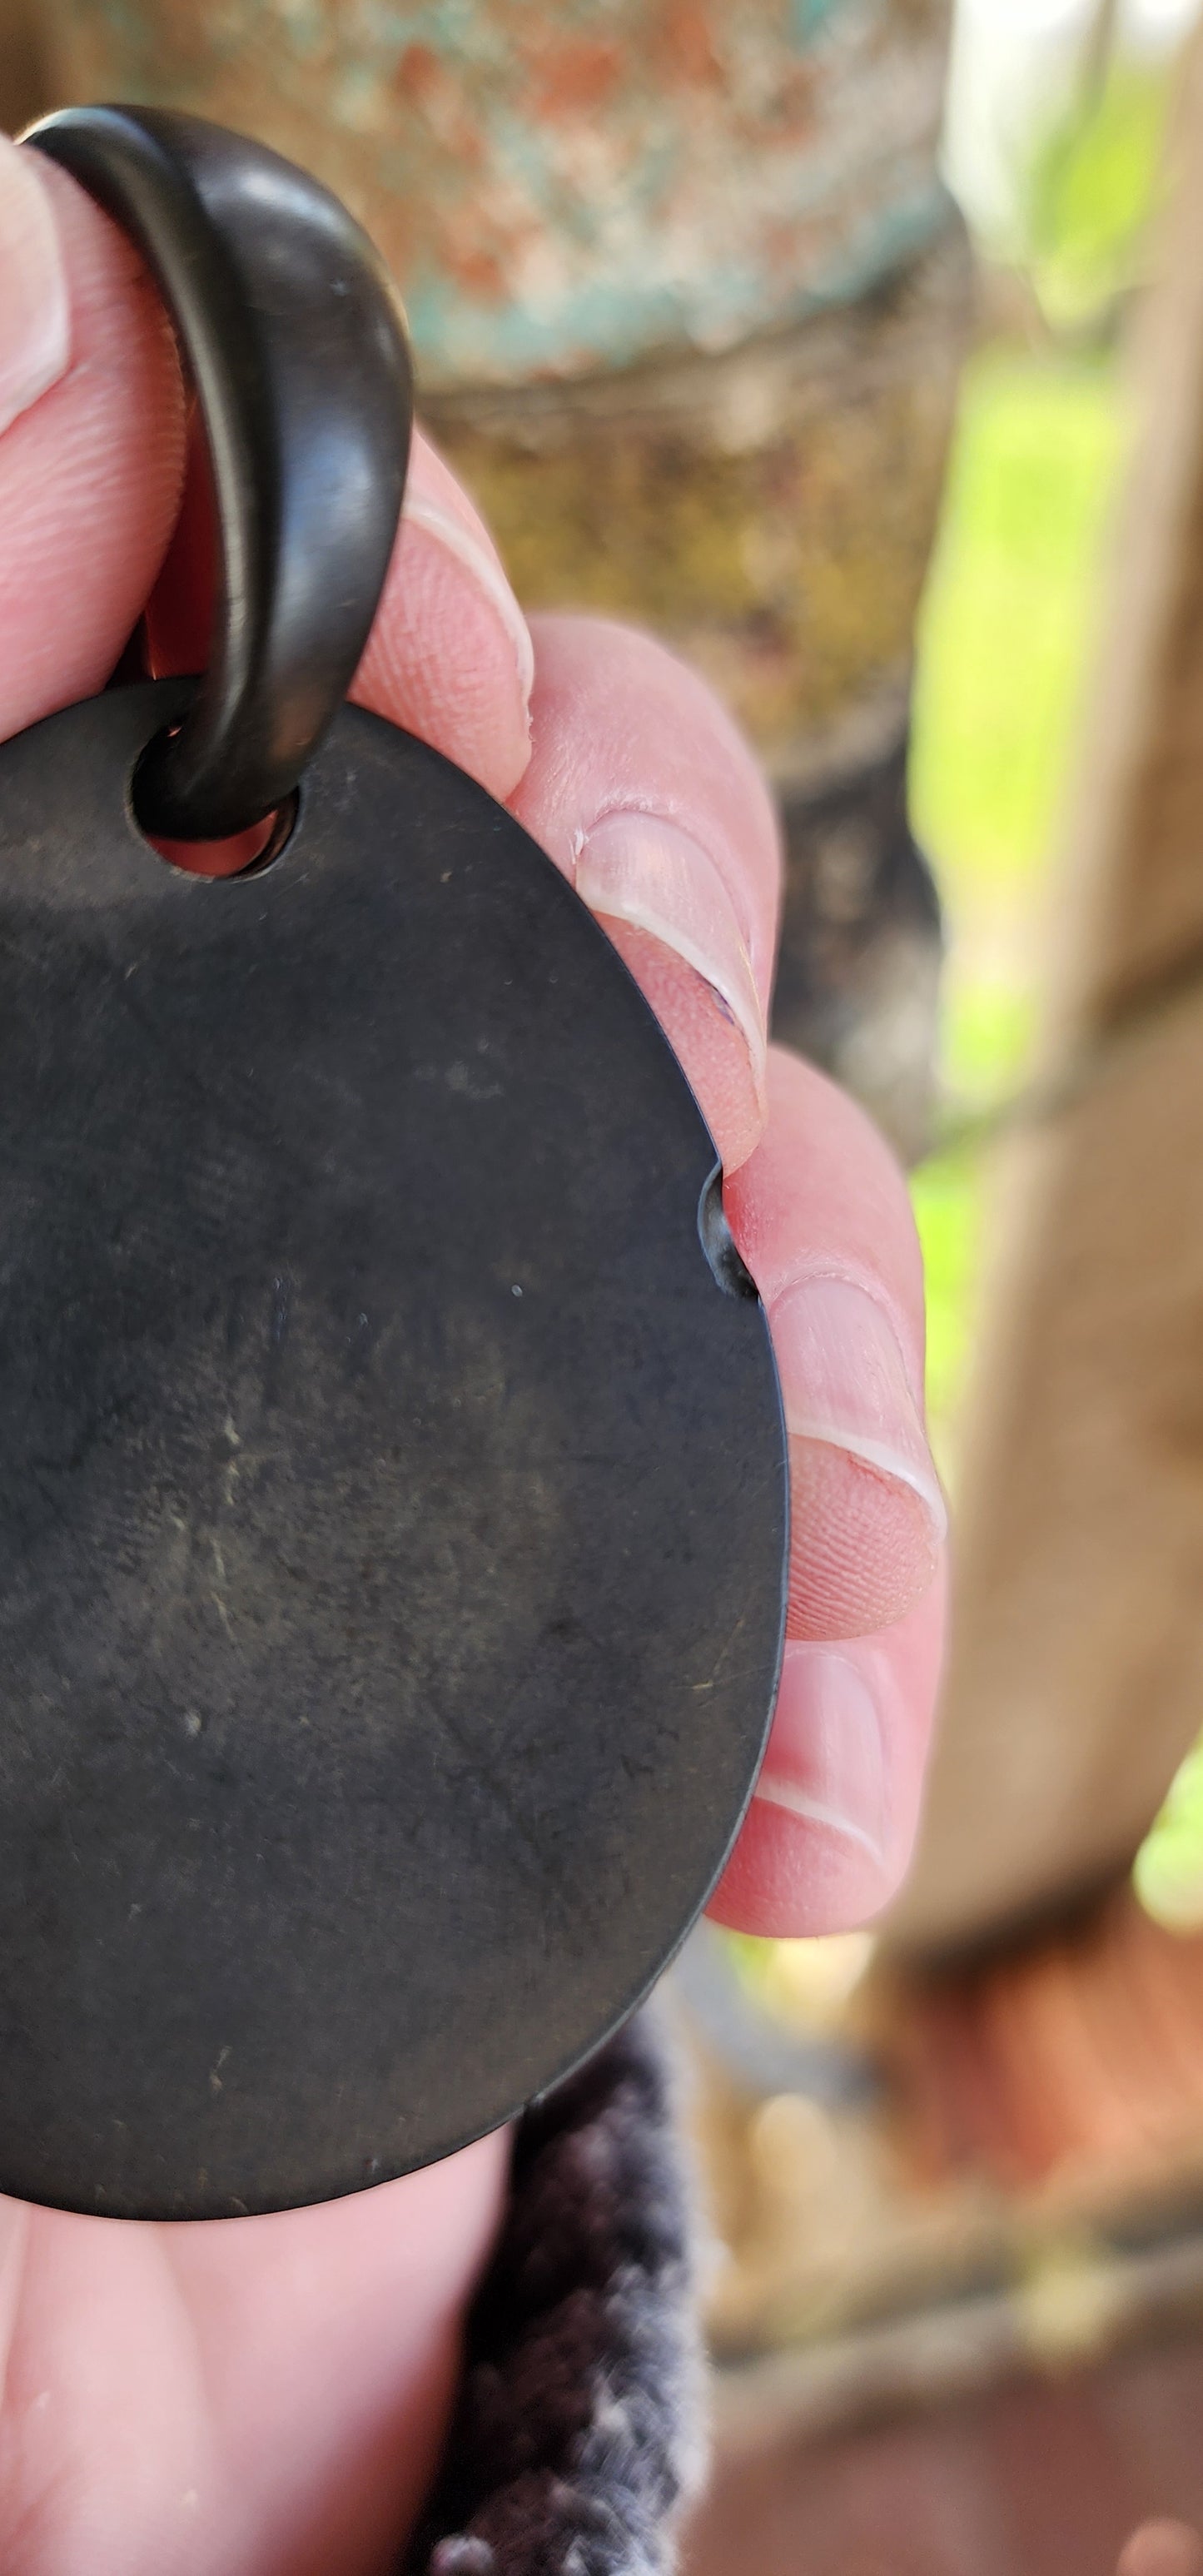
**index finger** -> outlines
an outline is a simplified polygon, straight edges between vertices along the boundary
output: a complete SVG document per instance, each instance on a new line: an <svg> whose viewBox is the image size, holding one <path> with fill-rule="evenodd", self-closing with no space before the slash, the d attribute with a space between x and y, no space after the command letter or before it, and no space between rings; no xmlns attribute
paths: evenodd
<svg viewBox="0 0 1203 2576"><path fill-rule="evenodd" d="M131 244L70 177L36 153L0 138L0 741L104 686L156 584L179 518L185 481L186 399L174 340L155 289ZM531 645L524 621L479 516L427 443L416 440L403 524L355 694L434 744L500 798L512 791L528 760ZM209 540L192 477L188 507L172 548L171 580L156 599L155 667L167 671L202 667L208 637Z"/></svg>

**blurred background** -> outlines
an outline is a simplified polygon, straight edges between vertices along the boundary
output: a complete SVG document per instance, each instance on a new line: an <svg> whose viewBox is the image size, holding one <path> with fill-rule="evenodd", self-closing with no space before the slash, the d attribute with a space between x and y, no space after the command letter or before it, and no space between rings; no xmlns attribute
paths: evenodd
<svg viewBox="0 0 1203 2576"><path fill-rule="evenodd" d="M687 2542L690 2576L1109 2576L1132 2524L1156 2513L1203 2525L1203 51L1188 0L456 0L0 0L0 122L76 96L181 104L250 128L325 175L370 225L407 295L427 421L488 512L524 602L596 606L650 625L702 665L755 739L780 797L789 873L776 1026L864 1098L907 1161L929 1269L931 1416L958 1532L953 1639L927 1823L911 1882L883 1926L821 1942L757 1943L701 1928L673 1976L708 2233L717 2467Z"/></svg>

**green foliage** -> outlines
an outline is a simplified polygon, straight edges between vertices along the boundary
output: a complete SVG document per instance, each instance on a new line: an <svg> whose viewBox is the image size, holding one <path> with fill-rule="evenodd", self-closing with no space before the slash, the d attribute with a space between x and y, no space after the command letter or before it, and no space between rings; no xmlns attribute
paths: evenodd
<svg viewBox="0 0 1203 2576"><path fill-rule="evenodd" d="M997 1106L1020 1087L1027 1062L1040 958L1040 882L1053 848L1074 746L1078 708L1098 618L1108 522L1126 442L1115 369L1093 359L990 352L966 373L941 531L921 623L910 802L918 834L935 861L952 933L946 983L941 1072L952 1123ZM956 1416L972 1343L986 1170L980 1153L964 1147L934 1157L914 1176L913 1197L927 1264L929 1307L929 1402L936 1450L945 1475L954 1472Z"/></svg>
<svg viewBox="0 0 1203 2576"><path fill-rule="evenodd" d="M912 1176L912 1202L923 1249L927 1300L927 1399L932 1443L939 1469L946 1485L955 1477L955 1424L970 1360L981 1229L981 1171L979 1158L971 1152L935 1156Z"/></svg>
<svg viewBox="0 0 1203 2576"><path fill-rule="evenodd" d="M1125 428L1113 367L1079 358L988 352L966 370L939 540L921 619L911 779L911 808L919 836L931 852L953 912L991 886L1029 885L1047 860L1066 777L1083 674L1100 611L1100 570Z"/></svg>
<svg viewBox="0 0 1203 2576"><path fill-rule="evenodd" d="M1077 331L1106 317L1139 276L1150 216L1158 198L1170 73L1163 63L1135 62L1119 58L1101 84L1063 110L1040 133L1020 179L1017 255L1033 279L1042 307L1056 329Z"/></svg>
<svg viewBox="0 0 1203 2576"><path fill-rule="evenodd" d="M1197 1930L1203 1923L1203 1742L1199 1743L1181 1765L1163 1807L1138 1856L1134 1872L1135 1891L1149 1913L1172 1929Z"/></svg>

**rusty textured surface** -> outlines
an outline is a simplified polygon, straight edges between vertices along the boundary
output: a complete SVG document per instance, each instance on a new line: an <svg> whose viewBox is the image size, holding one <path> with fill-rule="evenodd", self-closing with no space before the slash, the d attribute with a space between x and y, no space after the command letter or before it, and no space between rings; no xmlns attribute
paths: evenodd
<svg viewBox="0 0 1203 2576"><path fill-rule="evenodd" d="M47 0L55 89L63 99L113 97L189 108L251 131L322 175L368 225L403 284L426 385L510 383L631 363L661 347L716 350L860 293L928 241L944 219L935 169L949 6L942 0L647 0L424 0Z"/></svg>

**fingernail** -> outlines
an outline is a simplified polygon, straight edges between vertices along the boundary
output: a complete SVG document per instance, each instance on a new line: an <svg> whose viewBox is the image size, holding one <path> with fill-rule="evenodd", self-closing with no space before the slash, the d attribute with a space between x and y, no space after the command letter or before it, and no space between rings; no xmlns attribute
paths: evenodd
<svg viewBox="0 0 1203 2576"><path fill-rule="evenodd" d="M788 1649L772 1739L755 1791L756 1798L810 1824L822 1826L855 1844L878 1864L885 1864L888 1838L887 1786L882 1723L868 1679L849 1658L825 1648L795 1645Z"/></svg>
<svg viewBox="0 0 1203 2576"><path fill-rule="evenodd" d="M815 1440L836 1447L913 1491L924 1505L937 1544L947 1535L947 1512L901 1347L885 1308L858 1285L822 1276L789 1288L771 1308L770 1323L779 1368L787 1429L791 1438Z"/></svg>
<svg viewBox="0 0 1203 2576"><path fill-rule="evenodd" d="M515 596L498 563L468 528L435 500L411 486L407 488L403 506L403 519L436 539L470 575L498 615L515 655L523 704L528 709L534 677L534 650L529 628Z"/></svg>
<svg viewBox="0 0 1203 2576"><path fill-rule="evenodd" d="M651 935L680 958L709 986L722 1011L742 1033L760 1084L766 1043L765 1014L754 978L746 938L719 870L704 850L678 826L658 816L623 810L604 816L584 837L576 857L575 889L591 910Z"/></svg>
<svg viewBox="0 0 1203 2576"><path fill-rule="evenodd" d="M0 135L0 433L5 430L63 375L70 355L70 320L67 284L52 207L36 166L36 156Z"/></svg>

